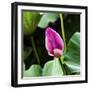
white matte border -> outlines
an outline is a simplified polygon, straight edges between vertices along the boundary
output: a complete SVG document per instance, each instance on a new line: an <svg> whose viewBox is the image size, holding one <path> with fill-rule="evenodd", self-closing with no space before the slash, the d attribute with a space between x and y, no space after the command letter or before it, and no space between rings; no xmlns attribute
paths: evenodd
<svg viewBox="0 0 90 90"><path fill-rule="evenodd" d="M85 12L84 8L82 11L82 9L64 8L48 7L43 7L39 6L41 7L37 6L39 7L33 6L18 6L18 84L28 84L37 83L41 83L56 82L61 82L70 81L74 81L85 80ZM75 75L77 76L70 76L72 75L68 76L52 77L41 77L37 78L39 77L31 78L32 77L28 78L23 78L22 80L21 69L22 65L21 64L21 43L22 45L21 38L21 34L22 30L21 26L22 28L21 24L22 26L21 21L22 12L23 8L25 10L33 10L37 11L35 10L44 11L51 11L64 12L81 13L80 18L80 48L81 46L80 51L80 57L81 55L80 60L80 74L79 76Z"/></svg>

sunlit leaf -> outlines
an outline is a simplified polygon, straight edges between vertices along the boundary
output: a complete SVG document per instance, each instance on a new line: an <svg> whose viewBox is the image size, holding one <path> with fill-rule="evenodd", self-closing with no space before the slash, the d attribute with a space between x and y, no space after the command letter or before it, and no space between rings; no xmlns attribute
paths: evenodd
<svg viewBox="0 0 90 90"><path fill-rule="evenodd" d="M79 74L80 72L80 33L78 32L76 32L71 38L68 44L66 52L64 55L64 60L63 60L66 65L67 66L65 66L68 73L69 74L76 74L74 73Z"/></svg>
<svg viewBox="0 0 90 90"><path fill-rule="evenodd" d="M55 22L58 17L58 13L45 13L41 18L39 23L38 26L42 28L46 28L48 26L49 22L53 22L51 23Z"/></svg>
<svg viewBox="0 0 90 90"><path fill-rule="evenodd" d="M54 60L50 61L47 62L44 66L42 74L44 76L62 76L63 74L63 72L59 61L56 57Z"/></svg>
<svg viewBox="0 0 90 90"><path fill-rule="evenodd" d="M40 66L41 65L32 65L28 70L24 71L24 77L30 77L41 76L42 70Z"/></svg>

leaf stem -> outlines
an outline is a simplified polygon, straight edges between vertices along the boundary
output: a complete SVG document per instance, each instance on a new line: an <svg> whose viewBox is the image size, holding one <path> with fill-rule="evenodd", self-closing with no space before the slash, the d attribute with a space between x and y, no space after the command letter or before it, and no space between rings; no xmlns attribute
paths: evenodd
<svg viewBox="0 0 90 90"><path fill-rule="evenodd" d="M63 18L63 14L58 15L60 16L61 26L62 35L64 42L64 53L66 50L66 41L65 36L64 25Z"/></svg>
<svg viewBox="0 0 90 90"><path fill-rule="evenodd" d="M66 75L66 71L63 64L61 60L61 58L59 58L59 60L61 67L63 71L63 75Z"/></svg>
<svg viewBox="0 0 90 90"><path fill-rule="evenodd" d="M40 60L36 49L35 43L33 37L34 36L31 36L32 46L36 57L38 64L40 64Z"/></svg>

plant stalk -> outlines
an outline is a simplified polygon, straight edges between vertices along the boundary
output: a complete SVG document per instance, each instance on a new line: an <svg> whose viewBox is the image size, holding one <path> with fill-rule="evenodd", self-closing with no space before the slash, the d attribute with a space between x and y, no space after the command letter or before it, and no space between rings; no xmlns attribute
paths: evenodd
<svg viewBox="0 0 90 90"><path fill-rule="evenodd" d="M63 75L66 75L66 72L63 64L60 58L59 59L59 60L61 67L63 71Z"/></svg>
<svg viewBox="0 0 90 90"><path fill-rule="evenodd" d="M61 26L62 35L64 42L64 53L66 50L66 41L65 36L64 25L63 18L63 14L58 15L60 16Z"/></svg>
<svg viewBox="0 0 90 90"><path fill-rule="evenodd" d="M34 36L31 36L32 46L36 57L38 64L40 64L40 60L36 49L35 43L33 37Z"/></svg>

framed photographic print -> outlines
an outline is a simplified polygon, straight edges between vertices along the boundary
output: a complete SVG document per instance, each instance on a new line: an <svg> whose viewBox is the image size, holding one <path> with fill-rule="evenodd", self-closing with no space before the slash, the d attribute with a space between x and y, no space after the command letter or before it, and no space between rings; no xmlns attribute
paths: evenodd
<svg viewBox="0 0 90 90"><path fill-rule="evenodd" d="M46 4L34 3L14 2L16 3L12 3L11 14L12 12L12 38L11 36L12 44L12 49L11 78L11 85L15 87L24 86L29 86L48 85L62 84L77 83L86 83L88 79L87 78L87 7L85 6L74 6L64 5Z"/></svg>

